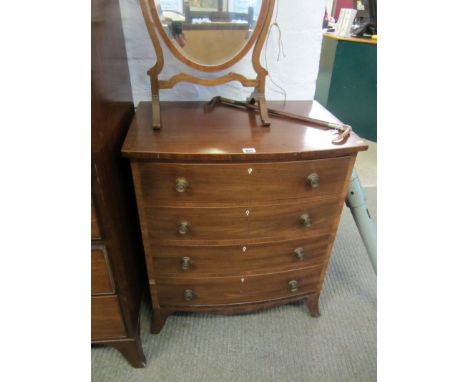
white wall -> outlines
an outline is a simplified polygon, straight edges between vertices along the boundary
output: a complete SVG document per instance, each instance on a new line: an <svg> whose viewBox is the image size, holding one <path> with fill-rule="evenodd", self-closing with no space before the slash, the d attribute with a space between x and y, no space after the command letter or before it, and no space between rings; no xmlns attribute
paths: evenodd
<svg viewBox="0 0 468 382"><path fill-rule="evenodd" d="M268 69L273 80L286 90L288 100L313 100L319 63L322 37L322 23L326 0L277 0L278 14L278 22L282 31L283 44L286 56L277 61L278 51L278 32L274 29L269 39L267 53ZM120 4L127 50L131 80L135 105L142 101L150 100L150 82L146 71L155 64L155 53L143 19L138 0L119 0ZM161 90L160 95L162 100L207 100L214 96L219 95L236 99L245 99L253 89L242 87L237 81L217 87L204 87L186 83L180 84L169 90ZM181 71L194 74L201 74L184 65L173 56L168 49L164 48L165 65L160 77L166 79ZM251 64L251 51L239 63L230 68L226 72L235 71L255 79L255 73ZM282 95L274 91L274 85L267 78L267 99L283 99ZM264 53L262 53L262 62L264 62Z"/></svg>
<svg viewBox="0 0 468 382"><path fill-rule="evenodd" d="M329 17L332 16L333 7L334 3L335 0L326 0L326 6L327 12Z"/></svg>

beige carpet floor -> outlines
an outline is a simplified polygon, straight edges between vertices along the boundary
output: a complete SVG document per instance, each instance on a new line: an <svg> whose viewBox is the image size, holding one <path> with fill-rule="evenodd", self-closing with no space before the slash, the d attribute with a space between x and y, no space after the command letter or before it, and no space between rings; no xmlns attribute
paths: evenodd
<svg viewBox="0 0 468 382"><path fill-rule="evenodd" d="M147 358L147 367L143 369L132 369L117 351L111 348L92 348L92 380L98 382L111 381L212 382L248 382L323 381L364 382L376 380L376 278L369 261L363 244L348 208L344 206L343 213L320 300L321 318L310 317L305 305L301 302L246 315L226 316L180 313L170 317L161 333L153 336L149 332L150 310L146 302L142 308L141 333L143 348ZM371 214L376 215L376 187L365 188Z"/></svg>

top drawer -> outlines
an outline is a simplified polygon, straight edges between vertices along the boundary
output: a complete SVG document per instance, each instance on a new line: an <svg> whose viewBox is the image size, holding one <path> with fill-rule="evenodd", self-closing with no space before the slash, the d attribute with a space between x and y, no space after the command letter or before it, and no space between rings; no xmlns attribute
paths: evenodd
<svg viewBox="0 0 468 382"><path fill-rule="evenodd" d="M215 203L232 202L246 202L254 200L275 200L299 198L312 198L324 196L337 195L341 193L352 157L341 157L331 159L270 163L216 164L178 164L147 162L138 162L134 164L134 168L139 174L143 202L148 205L169 202L211 202Z"/></svg>

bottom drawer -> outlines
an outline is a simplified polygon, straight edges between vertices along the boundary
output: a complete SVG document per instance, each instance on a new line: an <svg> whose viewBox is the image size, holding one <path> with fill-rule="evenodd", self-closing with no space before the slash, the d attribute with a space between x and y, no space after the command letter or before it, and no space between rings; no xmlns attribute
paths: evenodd
<svg viewBox="0 0 468 382"><path fill-rule="evenodd" d="M125 337L126 333L120 310L119 302L117 296L97 296L91 297L91 340L99 340L103 339Z"/></svg>
<svg viewBox="0 0 468 382"><path fill-rule="evenodd" d="M221 305L258 302L273 300L298 295L313 293L318 291L318 285L321 267L314 267L298 270L269 274L250 276L214 277L200 278L185 278L173 277L159 278L156 282L158 296L160 305L165 307L174 306Z"/></svg>

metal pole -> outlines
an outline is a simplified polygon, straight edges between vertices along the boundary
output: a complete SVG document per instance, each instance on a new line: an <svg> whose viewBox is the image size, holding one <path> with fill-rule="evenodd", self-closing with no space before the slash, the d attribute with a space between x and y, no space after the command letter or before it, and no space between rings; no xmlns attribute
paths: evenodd
<svg viewBox="0 0 468 382"><path fill-rule="evenodd" d="M352 177L350 183L348 193L346 199L346 204L350 209L368 253L368 255L374 270L377 274L377 237L376 226L369 213L365 196L363 189L356 171L357 170L353 169Z"/></svg>

